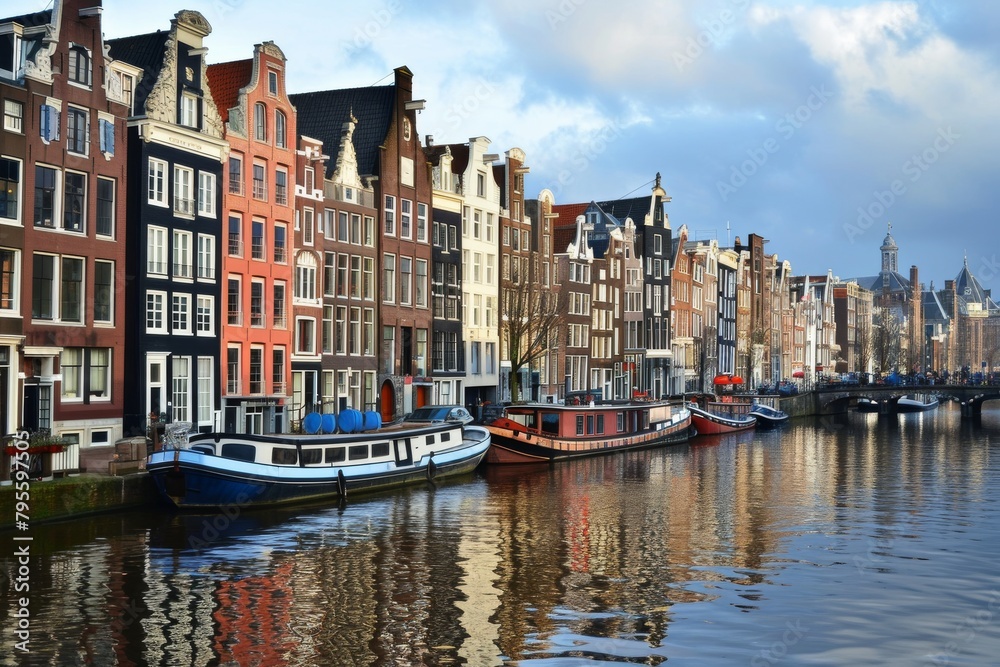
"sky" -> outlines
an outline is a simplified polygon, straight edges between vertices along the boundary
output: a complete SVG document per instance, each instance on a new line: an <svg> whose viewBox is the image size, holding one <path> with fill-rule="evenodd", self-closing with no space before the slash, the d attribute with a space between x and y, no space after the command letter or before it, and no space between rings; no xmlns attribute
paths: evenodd
<svg viewBox="0 0 1000 667"><path fill-rule="evenodd" d="M964 259L985 288L1000 287L996 194L1000 173L1000 40L1000 4L992 0L867 1L863 0L569 0L309 2L294 0L187 0L178 4L104 0L104 29L107 39L167 29L177 10L199 10L214 28L206 41L209 63L250 58L255 43L272 40L288 58L287 89L294 93L392 83L392 69L405 64L414 74L414 98L428 101L415 129L441 145L486 135L495 153L521 147L531 169L525 185L530 198L549 188L558 203L577 203L648 194L658 172L671 201L666 208L674 231L686 224L693 239L715 238L725 246L754 232L769 240L765 250L789 261L795 274L832 274L843 279L878 274L882 241L890 223L903 275L916 264L922 284L940 289L962 269Z"/></svg>

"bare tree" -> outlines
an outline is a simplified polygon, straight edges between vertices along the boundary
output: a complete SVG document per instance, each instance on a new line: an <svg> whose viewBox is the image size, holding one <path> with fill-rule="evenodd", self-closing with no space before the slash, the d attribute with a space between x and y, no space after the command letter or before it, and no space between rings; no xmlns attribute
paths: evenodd
<svg viewBox="0 0 1000 667"><path fill-rule="evenodd" d="M511 400L521 400L520 371L550 352L550 337L556 332L561 331L566 321L568 294L565 290L548 288L536 281L520 281L503 280L501 284L501 339L511 366Z"/></svg>
<svg viewBox="0 0 1000 667"><path fill-rule="evenodd" d="M874 340L873 352L875 361L881 373L891 372L898 369L901 353L901 347L902 325L900 319L890 309L881 308L875 317Z"/></svg>
<svg viewBox="0 0 1000 667"><path fill-rule="evenodd" d="M855 342L856 362L856 366L853 370L857 372L868 372L872 366L875 354L875 337L871 318L867 317L859 317L857 321Z"/></svg>

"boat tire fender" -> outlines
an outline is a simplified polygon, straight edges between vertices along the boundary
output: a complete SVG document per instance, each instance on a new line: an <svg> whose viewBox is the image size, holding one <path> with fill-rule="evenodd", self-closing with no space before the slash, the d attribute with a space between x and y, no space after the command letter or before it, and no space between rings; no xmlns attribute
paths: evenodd
<svg viewBox="0 0 1000 667"><path fill-rule="evenodd" d="M339 496L343 499L347 497L347 492L346 479L342 469L339 469L337 476L337 488Z"/></svg>
<svg viewBox="0 0 1000 667"><path fill-rule="evenodd" d="M433 458L431 458L428 463L427 468L427 477L428 481L433 481L436 475L436 471L437 467L435 461L434 463Z"/></svg>

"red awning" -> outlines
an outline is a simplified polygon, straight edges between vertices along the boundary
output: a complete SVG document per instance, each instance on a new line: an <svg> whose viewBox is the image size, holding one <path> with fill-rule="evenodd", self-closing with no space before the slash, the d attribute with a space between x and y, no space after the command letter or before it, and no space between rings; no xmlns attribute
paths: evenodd
<svg viewBox="0 0 1000 667"><path fill-rule="evenodd" d="M714 378L714 385L724 385L731 384L732 380L730 376L722 374L724 375L719 375Z"/></svg>
<svg viewBox="0 0 1000 667"><path fill-rule="evenodd" d="M731 381L734 384L742 384L744 383L744 379L740 376L736 375L738 376L732 376Z"/></svg>
<svg viewBox="0 0 1000 667"><path fill-rule="evenodd" d="M792 377L795 378L803 378L804 376L804 372L800 370L798 371L793 372Z"/></svg>

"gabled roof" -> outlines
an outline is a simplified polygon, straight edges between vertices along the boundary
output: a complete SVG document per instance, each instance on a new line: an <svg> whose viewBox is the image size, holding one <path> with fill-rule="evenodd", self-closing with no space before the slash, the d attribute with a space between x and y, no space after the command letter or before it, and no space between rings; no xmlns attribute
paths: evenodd
<svg viewBox="0 0 1000 667"><path fill-rule="evenodd" d="M207 67L208 85L223 122L227 122L230 109L236 106L238 102L240 89L250 83L253 73L253 58L243 60L212 64Z"/></svg>
<svg viewBox="0 0 1000 667"><path fill-rule="evenodd" d="M378 175L379 167L379 148L384 141L392 123L396 92L395 85L390 85L295 94L288 97L297 110L297 133L321 140L331 159L327 162L327 177L332 177L337 164L344 124L353 115L358 121L353 136L357 156L359 176Z"/></svg>
<svg viewBox="0 0 1000 667"><path fill-rule="evenodd" d="M577 216L582 215L590 204L562 204L552 206L552 213L558 214L558 218L554 224L554 229L565 227L575 228L575 223Z"/></svg>
<svg viewBox="0 0 1000 667"><path fill-rule="evenodd" d="M910 284L909 280L897 272L885 272L874 276L860 277L846 280L848 282L852 280L858 283L859 286L875 293L881 293L883 289L883 275L887 274L889 279L888 286L890 292L910 291Z"/></svg>
<svg viewBox="0 0 1000 667"><path fill-rule="evenodd" d="M629 198L610 201L598 202L597 203L603 211L613 216L623 223L627 218L631 218L637 227L642 225L646 216L650 211L651 197L647 196Z"/></svg>
<svg viewBox="0 0 1000 667"><path fill-rule="evenodd" d="M985 308L989 300L989 296L975 277L970 271L967 258L965 258L962 268L955 279L955 288L957 295L967 302L983 304Z"/></svg>
<svg viewBox="0 0 1000 667"><path fill-rule="evenodd" d="M922 308L923 318L925 322L938 321L947 321L949 317L939 297L938 292L934 291L932 285L931 289L924 290L922 294Z"/></svg>
<svg viewBox="0 0 1000 667"><path fill-rule="evenodd" d="M115 60L120 60L140 68L144 73L143 79L154 83L159 77L164 57L165 45L170 33L162 30L154 33L106 40L111 58ZM135 87L134 108L140 116L145 108L145 100L153 86L144 82Z"/></svg>

